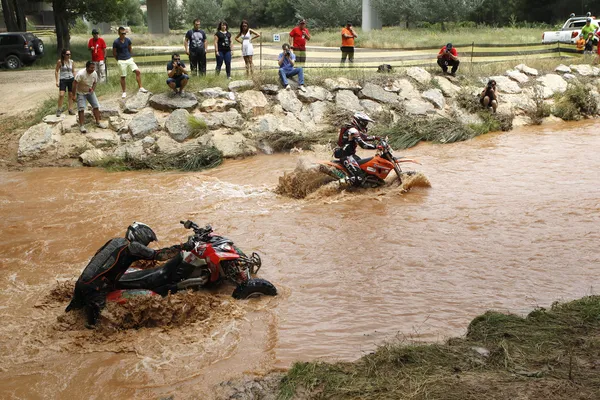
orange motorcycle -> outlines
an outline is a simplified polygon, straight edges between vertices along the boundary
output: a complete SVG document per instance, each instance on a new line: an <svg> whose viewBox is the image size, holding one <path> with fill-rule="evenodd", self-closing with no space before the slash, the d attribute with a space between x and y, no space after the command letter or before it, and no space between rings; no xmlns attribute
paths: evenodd
<svg viewBox="0 0 600 400"><path fill-rule="evenodd" d="M379 139L375 156L357 160L361 170L365 172L366 176L362 186L372 188L381 186L385 184L385 180L389 173L394 170L400 183L402 183L402 171L400 167L400 163L413 163L420 164L417 160L401 157L395 157L386 137ZM329 161L322 161L318 162L320 171L334 178L343 182L347 182L350 176L343 164L341 160L333 160ZM410 171L404 173L410 175L416 172Z"/></svg>

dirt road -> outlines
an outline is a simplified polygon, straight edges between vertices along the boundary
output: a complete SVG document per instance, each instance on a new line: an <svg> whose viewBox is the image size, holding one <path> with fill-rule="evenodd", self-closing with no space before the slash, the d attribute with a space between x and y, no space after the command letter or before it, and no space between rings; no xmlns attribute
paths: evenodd
<svg viewBox="0 0 600 400"><path fill-rule="evenodd" d="M31 110L49 97L57 97L58 91L55 85L54 70L26 70L12 71L2 70L0 73L0 118L4 118L8 116L17 116Z"/></svg>

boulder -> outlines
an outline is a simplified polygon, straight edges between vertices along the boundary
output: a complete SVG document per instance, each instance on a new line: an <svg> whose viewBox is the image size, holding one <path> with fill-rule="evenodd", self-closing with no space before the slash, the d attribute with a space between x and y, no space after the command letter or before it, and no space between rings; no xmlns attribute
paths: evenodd
<svg viewBox="0 0 600 400"><path fill-rule="evenodd" d="M147 149L155 145L156 141L152 136L147 136L141 140L142 144L142 148Z"/></svg>
<svg viewBox="0 0 600 400"><path fill-rule="evenodd" d="M99 149L93 148L94 149L89 149L79 155L79 159L84 165L89 166L98 166L99 162L106 158L107 156L105 152Z"/></svg>
<svg viewBox="0 0 600 400"><path fill-rule="evenodd" d="M266 84L262 86L260 90L265 94L274 95L278 93L280 89L280 86L275 84Z"/></svg>
<svg viewBox="0 0 600 400"><path fill-rule="evenodd" d="M121 112L121 108L119 103L115 101L102 101L99 105L99 109L101 116L102 119L106 119L110 117L119 116Z"/></svg>
<svg viewBox="0 0 600 400"><path fill-rule="evenodd" d="M125 142L129 142L133 140L133 137L128 133L124 133L126 134L119 134L121 141Z"/></svg>
<svg viewBox="0 0 600 400"><path fill-rule="evenodd" d="M580 64L576 65L570 65L570 69L578 74L582 76L594 76L595 74L593 69L591 65L587 64Z"/></svg>
<svg viewBox="0 0 600 400"><path fill-rule="evenodd" d="M209 129L217 128L222 126L230 128L240 128L244 124L244 120L240 114L236 109L231 109L225 112L205 113L198 114L199 117L203 119L206 123Z"/></svg>
<svg viewBox="0 0 600 400"><path fill-rule="evenodd" d="M384 111L384 107L379 103L375 101L368 99L362 99L361 101L360 99L360 104L366 112L372 116L375 115L382 113Z"/></svg>
<svg viewBox="0 0 600 400"><path fill-rule="evenodd" d="M209 88L203 89L198 92L199 94L200 95L206 98L221 98L231 100L235 100L235 93L223 90L222 88L218 87L212 87L214 88Z"/></svg>
<svg viewBox="0 0 600 400"><path fill-rule="evenodd" d="M554 69L555 72L564 73L571 73L571 68L565 65L562 64L558 66Z"/></svg>
<svg viewBox="0 0 600 400"><path fill-rule="evenodd" d="M231 158L256 154L256 147L243 135L239 132L232 133L226 129L214 130L204 135L199 139L199 143L205 146L215 147L220 150L225 158Z"/></svg>
<svg viewBox="0 0 600 400"><path fill-rule="evenodd" d="M401 78L393 81L390 88L397 91L399 96L399 99L404 100L420 96L420 92L416 89L411 81L405 78Z"/></svg>
<svg viewBox="0 0 600 400"><path fill-rule="evenodd" d="M184 109L179 109L172 112L167 119L165 123L165 129L173 139L179 142L183 142L190 134L190 130L189 119L190 115L188 111Z"/></svg>
<svg viewBox="0 0 600 400"><path fill-rule="evenodd" d="M76 157L84 151L93 146L90 146L86 137L88 135L83 135L79 132L73 132L67 133L60 137L60 140L57 145L56 153L56 157L60 159L63 158L72 158Z"/></svg>
<svg viewBox="0 0 600 400"><path fill-rule="evenodd" d="M351 80L344 77L339 77L335 78L328 78L324 80L324 84L326 88L330 91L337 91L341 90L350 91L358 91L362 88L357 81Z"/></svg>
<svg viewBox="0 0 600 400"><path fill-rule="evenodd" d="M435 109L433 105L429 102L423 100L419 98L414 98L404 101L404 105L406 113L412 115L425 115L435 113Z"/></svg>
<svg viewBox="0 0 600 400"><path fill-rule="evenodd" d="M254 82L251 80L237 80L235 81L230 81L228 87L229 91L236 92L241 91L247 89L252 89L254 86Z"/></svg>
<svg viewBox="0 0 600 400"><path fill-rule="evenodd" d="M129 157L138 160L143 159L147 156L141 139L133 142L129 142L123 145L118 147L113 151L112 156L123 159L121 158Z"/></svg>
<svg viewBox="0 0 600 400"><path fill-rule="evenodd" d="M447 79L444 77L435 76L433 80L441 90L445 97L453 97L457 95L461 88L457 86L452 83Z"/></svg>
<svg viewBox="0 0 600 400"><path fill-rule="evenodd" d="M513 128L524 126L532 125L532 121L530 117L523 115L517 115L513 120L512 124Z"/></svg>
<svg viewBox="0 0 600 400"><path fill-rule="evenodd" d="M157 119L152 111L145 111L144 113L139 113L136 117L132 119L128 126L131 133L134 138L138 139L142 138L151 133L159 129L159 125Z"/></svg>
<svg viewBox="0 0 600 400"><path fill-rule="evenodd" d="M318 86L306 86L306 92L298 91L297 95L299 99L303 102L308 103L319 101L329 101L333 99L333 95L329 91L322 87Z"/></svg>
<svg viewBox="0 0 600 400"><path fill-rule="evenodd" d="M388 91L386 91L381 87L372 83L366 83L360 91L358 95L360 98L364 98L373 100L381 103L385 103L394 104L398 103L398 95Z"/></svg>
<svg viewBox="0 0 600 400"><path fill-rule="evenodd" d="M488 80L491 79L495 80L497 84L497 88L500 92L512 94L521 93L522 91L521 87L514 81L505 76L492 76L488 78L482 78L481 81L483 84L487 84Z"/></svg>
<svg viewBox="0 0 600 400"><path fill-rule="evenodd" d="M156 154L166 154L168 155L177 153L183 151L181 144L168 136L159 136L155 143L156 145Z"/></svg>
<svg viewBox="0 0 600 400"><path fill-rule="evenodd" d="M277 95L277 100L284 110L296 114L298 114L302 108L302 103L297 97L294 91L288 90L281 90Z"/></svg>
<svg viewBox="0 0 600 400"><path fill-rule="evenodd" d="M407 76L408 76L423 85L428 84L431 80L432 79L431 74L424 69L420 67L409 67L406 71Z"/></svg>
<svg viewBox="0 0 600 400"><path fill-rule="evenodd" d="M297 134L306 132L306 126L291 113L286 113L285 115L281 116L270 114L259 116L253 124L251 128L253 132L259 136L266 134L281 133L290 133Z"/></svg>
<svg viewBox="0 0 600 400"><path fill-rule="evenodd" d="M135 95L125 101L124 112L127 113L137 113L141 110L148 106L149 101L153 93L149 92L145 93L137 92Z"/></svg>
<svg viewBox="0 0 600 400"><path fill-rule="evenodd" d="M185 96L174 95L170 92L171 93L160 93L152 96L149 101L150 105L154 108L160 110L167 111L179 109L185 109L189 111L193 110L198 104L196 97L190 93L186 93Z"/></svg>
<svg viewBox="0 0 600 400"><path fill-rule="evenodd" d="M329 106L326 102L322 101L317 101L309 104L308 108L313 120L317 124L321 124L326 122L326 118L329 110Z"/></svg>
<svg viewBox="0 0 600 400"><path fill-rule="evenodd" d="M254 90L248 90L238 95L241 113L248 116L257 116L265 114L268 110L269 103L266 97L262 92Z"/></svg>
<svg viewBox="0 0 600 400"><path fill-rule="evenodd" d="M19 140L18 155L18 159L33 159L37 158L43 154L55 150L60 140L60 129L54 128L52 126L45 123L40 123L31 127L23 134Z"/></svg>
<svg viewBox="0 0 600 400"><path fill-rule="evenodd" d="M536 105L533 99L533 93L527 93L526 95L522 94L499 94L499 104L509 104L511 109L516 110L526 111L534 109Z"/></svg>
<svg viewBox="0 0 600 400"><path fill-rule="evenodd" d="M345 110L354 111L352 112L360 111L364 110L360 103L358 98L352 91L348 90L338 90L335 95L335 101L336 107Z"/></svg>
<svg viewBox="0 0 600 400"><path fill-rule="evenodd" d="M132 120L131 116L126 114L122 114L124 115L118 116L108 117L109 127L117 133L122 134L129 132L129 124Z"/></svg>
<svg viewBox="0 0 600 400"><path fill-rule="evenodd" d="M560 76L556 74L548 74L537 78L537 80L542 86L543 90L542 92L545 99L552 97L556 93L563 93L567 88L567 82Z"/></svg>
<svg viewBox="0 0 600 400"><path fill-rule="evenodd" d="M48 115L44 117L43 117L42 121L47 124L51 124L52 125L57 124L65 120L65 115L63 114L57 117L56 115L52 114L53 115Z"/></svg>
<svg viewBox="0 0 600 400"><path fill-rule="evenodd" d="M528 66L524 64L520 64L516 66L515 65L515 69L520 71L528 75L532 76L536 76L538 75L538 71L536 69L528 67Z"/></svg>
<svg viewBox="0 0 600 400"><path fill-rule="evenodd" d="M521 84L525 83L529 81L529 77L525 74L517 70L509 70L505 73L509 78L518 83Z"/></svg>
<svg viewBox="0 0 600 400"><path fill-rule="evenodd" d="M227 99L221 98L209 98L204 100L200 106L200 109L205 112L223 112L235 107L238 103L234 100Z"/></svg>
<svg viewBox="0 0 600 400"><path fill-rule="evenodd" d="M427 100L431 102L437 109L444 109L445 105L445 100L442 92L440 89L434 88L436 89L431 89L426 91L422 93L422 97Z"/></svg>
<svg viewBox="0 0 600 400"><path fill-rule="evenodd" d="M466 111L459 107L456 101L449 100L450 112L453 117L464 124L479 124L483 123L483 122L480 116L476 114L472 114Z"/></svg>
<svg viewBox="0 0 600 400"><path fill-rule="evenodd" d="M574 75L570 73L565 73L563 76L564 79L567 80L577 80L577 77Z"/></svg>
<svg viewBox="0 0 600 400"><path fill-rule="evenodd" d="M120 138L115 132L107 130L95 130L85 135L87 139L94 147L99 148L112 147L118 145L120 142Z"/></svg>

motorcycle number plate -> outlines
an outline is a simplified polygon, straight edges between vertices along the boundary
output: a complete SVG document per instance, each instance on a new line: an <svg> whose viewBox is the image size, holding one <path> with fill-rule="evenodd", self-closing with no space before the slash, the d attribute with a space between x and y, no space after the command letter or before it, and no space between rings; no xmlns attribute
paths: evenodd
<svg viewBox="0 0 600 400"><path fill-rule="evenodd" d="M206 265L206 261L205 260L198 257L194 254L191 252L185 251L183 255L183 258L186 263L196 266L201 266Z"/></svg>

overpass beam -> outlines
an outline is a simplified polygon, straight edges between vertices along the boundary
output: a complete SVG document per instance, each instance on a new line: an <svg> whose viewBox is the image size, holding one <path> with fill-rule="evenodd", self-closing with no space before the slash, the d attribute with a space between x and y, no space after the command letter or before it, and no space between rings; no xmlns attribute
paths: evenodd
<svg viewBox="0 0 600 400"><path fill-rule="evenodd" d="M370 0L362 0L362 28L363 32L367 32L373 29L381 29L382 25L381 20L377 11L373 8L372 8Z"/></svg>
<svg viewBox="0 0 600 400"><path fill-rule="evenodd" d="M148 28L148 32L152 34L169 34L168 13L168 4L167 0L147 0L147 12Z"/></svg>

